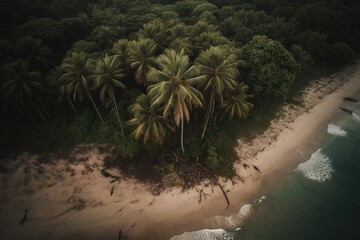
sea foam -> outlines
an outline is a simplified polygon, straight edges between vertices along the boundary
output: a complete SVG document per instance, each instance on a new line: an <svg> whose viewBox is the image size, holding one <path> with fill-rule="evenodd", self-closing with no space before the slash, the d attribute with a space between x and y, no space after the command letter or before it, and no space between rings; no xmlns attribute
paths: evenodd
<svg viewBox="0 0 360 240"><path fill-rule="evenodd" d="M353 119L360 122L360 115L357 113L353 112L352 115Z"/></svg>
<svg viewBox="0 0 360 240"><path fill-rule="evenodd" d="M346 134L346 131L345 131L338 126L334 124L328 124L328 127L327 132L332 135L341 136L346 136L347 132Z"/></svg>
<svg viewBox="0 0 360 240"><path fill-rule="evenodd" d="M330 179L331 179L332 172L334 172L330 159L324 154L320 151L322 150L320 148L319 150L312 154L311 158L307 161L298 165L298 167L294 170L301 173L307 178L316 181L320 182L324 182Z"/></svg>
<svg viewBox="0 0 360 240"><path fill-rule="evenodd" d="M171 240L218 240L222 239L227 240L233 240L234 236L223 229L205 229L201 230L192 232L186 232L180 235L175 236L170 239Z"/></svg>
<svg viewBox="0 0 360 240"><path fill-rule="evenodd" d="M200 240L204 239L209 240L230 240L234 239L233 233L225 231L228 230L235 231L239 231L246 220L251 216L253 209L252 204L247 204L242 206L238 213L233 214L227 217L225 216L215 216L210 218L203 221L204 225L203 229L198 231L188 232L183 233L183 234L172 237L170 240L187 240L189 239Z"/></svg>

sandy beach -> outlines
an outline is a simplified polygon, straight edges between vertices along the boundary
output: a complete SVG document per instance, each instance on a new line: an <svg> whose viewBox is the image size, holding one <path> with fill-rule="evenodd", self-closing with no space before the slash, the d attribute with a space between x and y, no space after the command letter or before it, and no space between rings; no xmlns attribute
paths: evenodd
<svg viewBox="0 0 360 240"><path fill-rule="evenodd" d="M236 148L239 158L235 166L239 178L232 181L219 180L227 194L231 204L229 208L219 187L207 181L189 190L184 191L179 187L168 188L161 192L153 185L146 185L139 183L134 179L124 177L122 172L116 169L110 169L103 173L104 163L108 156L107 153L100 152L95 145L77 146L68 154L71 158L54 155L43 156L26 153L22 153L14 159L6 159L1 162L0 181L0 239L119 239L119 234L124 239L168 239L185 231L192 231L207 228L227 228L234 229L242 225L251 212L251 206L247 205L260 195L265 177L286 166L286 159L291 153L311 139L318 129L328 124L329 119L340 111L339 107L343 106L343 98L351 96L360 90L360 62L329 77L313 81L297 99L302 105L287 104L283 107L266 131L249 142L240 138Z"/></svg>

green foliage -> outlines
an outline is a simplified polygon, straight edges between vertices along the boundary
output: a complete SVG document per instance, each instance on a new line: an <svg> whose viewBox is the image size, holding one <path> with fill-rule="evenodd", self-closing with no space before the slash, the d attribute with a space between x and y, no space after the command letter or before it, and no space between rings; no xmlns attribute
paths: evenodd
<svg viewBox="0 0 360 240"><path fill-rule="evenodd" d="M311 54L311 55L315 62L319 62L325 55L328 47L327 38L327 36L323 34L316 32L308 31L307 31L300 33L298 36L298 41L301 45L305 51L306 51Z"/></svg>
<svg viewBox="0 0 360 240"><path fill-rule="evenodd" d="M91 113L87 111L83 111L80 115L74 117L74 119L69 125L67 131L68 134L67 137L71 143L77 144L85 142L86 138L87 135L90 129L92 117Z"/></svg>
<svg viewBox="0 0 360 240"><path fill-rule="evenodd" d="M1 83L2 91L4 95L4 100L10 105L21 112L23 112L31 115L33 111L37 111L38 114L45 120L42 111L45 107L43 102L44 92L44 85L42 81L42 77L40 72L36 71L31 71L29 67L28 63L22 60L18 59L18 60L5 64L1 69Z"/></svg>
<svg viewBox="0 0 360 240"><path fill-rule="evenodd" d="M294 59L290 52L285 49L280 43L263 36L255 36L251 42L250 42L242 48L241 56L245 60L246 64L245 68L247 81L256 94L265 94L273 97L286 98L294 82L295 76L299 69L299 66Z"/></svg>
<svg viewBox="0 0 360 240"><path fill-rule="evenodd" d="M172 173L175 171L175 167L174 163L168 163L163 161L158 164L154 165L154 170L160 174L164 176Z"/></svg>
<svg viewBox="0 0 360 240"><path fill-rule="evenodd" d="M155 42L149 39L140 39L142 40L131 42L129 43L127 49L127 57L126 62L130 67L131 69L135 71L134 77L137 82L138 83L145 86L147 85L147 78L146 76L150 69L151 68L156 66L155 55L157 50L157 46Z"/></svg>
<svg viewBox="0 0 360 240"><path fill-rule="evenodd" d="M176 165L172 160L158 161L158 156L172 151L188 160L197 159L217 174L232 177L233 145L238 135L247 136L266 129L282 101L288 96L300 64L303 71L310 68L314 62L336 67L351 64L360 48L360 9L354 1L322 1L230 0L184 0L180 1L162 0L59 0L21 1L3 0L0 5L0 63L2 67L0 101L4 107L0 113L5 123L0 140L1 144L11 151L51 148L83 143L114 143L117 152L126 157L135 157L146 152L146 159L154 160L157 171L163 174L174 172ZM291 97L310 81L306 76L296 81ZM182 154L178 142L169 136L182 136L182 150L186 146L187 152ZM247 91L247 84L251 93L255 93L253 112ZM171 135L175 125L181 126L181 131ZM38 124L39 118L48 121L46 125ZM223 121L237 117L241 118L236 121ZM127 127L121 124L129 119ZM146 143L135 141L142 138ZM101 121L96 118L94 113L98 114ZM205 126L201 135L201 125ZM269 100L268 96L278 98ZM129 113L123 110L129 107ZM100 101L104 104L98 108Z"/></svg>
<svg viewBox="0 0 360 240"><path fill-rule="evenodd" d="M207 150L207 154L206 163L209 167L216 171L219 167L219 156L216 152L216 148L212 146L210 146Z"/></svg>
<svg viewBox="0 0 360 240"><path fill-rule="evenodd" d="M233 166L233 162L228 160L226 160L226 158L220 154L218 154L216 147L212 146L209 146L206 152L206 156L205 165L211 169L214 172L221 176L226 177L233 177L234 173Z"/></svg>
<svg viewBox="0 0 360 240"><path fill-rule="evenodd" d="M174 131L174 128L170 121L159 114L159 110L156 106L152 106L149 96L142 94L137 97L135 101L129 108L129 112L132 114L133 118L126 123L131 126L135 126L135 130L132 132L132 136L137 140L143 137L144 143L149 140L157 144L162 144L170 131Z"/></svg>
<svg viewBox="0 0 360 240"><path fill-rule="evenodd" d="M193 9L192 14L192 15L196 16L200 16L202 13L207 12L213 12L218 10L217 6L213 4L206 2L204 3L202 3L198 5Z"/></svg>
<svg viewBox="0 0 360 240"><path fill-rule="evenodd" d="M46 40L57 39L61 36L61 32L60 23L57 21L53 19L49 18L40 18L38 19L32 20L24 24L17 29L16 34L19 36L32 36L36 38L40 38Z"/></svg>
<svg viewBox="0 0 360 240"><path fill-rule="evenodd" d="M235 116L241 118L246 118L250 115L249 114L253 107L253 104L249 103L248 99L253 96L247 94L248 88L247 84L246 86L243 82L241 83L236 85L234 92L235 93L229 94L227 94L227 97L221 107L224 112L224 113L228 115L230 120Z"/></svg>
<svg viewBox="0 0 360 240"><path fill-rule="evenodd" d="M303 49L300 45L292 45L291 50L291 52L294 58L302 67L304 66L313 65L314 63L314 61L310 54Z"/></svg>
<svg viewBox="0 0 360 240"><path fill-rule="evenodd" d="M352 50L350 46L344 43L335 43L331 45L330 45L329 49L327 53L326 60L328 62L332 65L339 66L343 66L347 64L353 63L355 59L355 54L353 50Z"/></svg>
<svg viewBox="0 0 360 240"><path fill-rule="evenodd" d="M70 53L81 53L81 52L85 53L90 57L97 57L102 54L101 49L97 43L98 42L84 40L80 40L80 41L75 42L72 46L69 52Z"/></svg>

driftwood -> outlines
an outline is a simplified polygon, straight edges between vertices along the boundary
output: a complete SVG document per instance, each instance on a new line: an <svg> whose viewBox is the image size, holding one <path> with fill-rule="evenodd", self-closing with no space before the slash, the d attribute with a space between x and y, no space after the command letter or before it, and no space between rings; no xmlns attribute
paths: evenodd
<svg viewBox="0 0 360 240"><path fill-rule="evenodd" d="M200 204L202 200L202 196L203 190L202 188L199 192L199 204Z"/></svg>
<svg viewBox="0 0 360 240"><path fill-rule="evenodd" d="M201 164L199 162L195 165L196 164L189 166L188 165L185 160L178 156L176 156L177 164L179 165L180 171L179 176L183 178L184 178L184 183L183 190L190 186L190 185L187 180L195 180L195 182L199 182L201 180L201 176L205 176L206 175L207 178L212 180L216 185L218 185L222 192L227 203L227 209L230 205L230 202L226 193L220 183L218 182L217 177L214 173L207 169ZM201 203L202 199L203 190L197 190L199 193L199 203ZM201 174L202 170L206 174L203 175ZM213 188L212 190L211 188L212 192L213 194Z"/></svg>
<svg viewBox="0 0 360 240"><path fill-rule="evenodd" d="M341 110L347 113L352 114L352 111L348 109L340 107Z"/></svg>
<svg viewBox="0 0 360 240"><path fill-rule="evenodd" d="M123 207L114 214L117 214L122 213L122 210L125 208Z"/></svg>
<svg viewBox="0 0 360 240"><path fill-rule="evenodd" d="M346 101L353 102L357 102L360 100L350 97L344 97L343 100Z"/></svg>
<svg viewBox="0 0 360 240"><path fill-rule="evenodd" d="M101 173L104 177L108 177L113 179L113 181L111 182L119 181L121 177L119 176L115 176L107 172L106 169L103 169L102 168Z"/></svg>
<svg viewBox="0 0 360 240"><path fill-rule="evenodd" d="M21 220L19 224L24 224L27 218L28 209L26 208L24 211L24 215L22 220Z"/></svg>
<svg viewBox="0 0 360 240"><path fill-rule="evenodd" d="M112 196L114 191L115 185L116 184L114 184L111 189L110 196Z"/></svg>
<svg viewBox="0 0 360 240"><path fill-rule="evenodd" d="M257 166L253 165L253 167L256 171L261 172L259 168Z"/></svg>

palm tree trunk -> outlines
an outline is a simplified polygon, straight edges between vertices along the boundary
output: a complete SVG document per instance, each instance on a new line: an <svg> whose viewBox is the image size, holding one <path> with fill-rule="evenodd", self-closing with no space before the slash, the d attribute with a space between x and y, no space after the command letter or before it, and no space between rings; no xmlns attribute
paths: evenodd
<svg viewBox="0 0 360 240"><path fill-rule="evenodd" d="M111 93L114 104L115 110L119 124L122 135L124 133L123 130L121 121L120 116L119 114L117 105L113 89L113 87L109 87L111 88Z"/></svg>
<svg viewBox="0 0 360 240"><path fill-rule="evenodd" d="M213 118L215 106L215 99L213 99L212 110L211 108L210 117L210 123L213 122Z"/></svg>
<svg viewBox="0 0 360 240"><path fill-rule="evenodd" d="M215 102L213 98L210 102L210 105L208 106L206 116L203 130L201 138L202 141L204 137L207 129L207 127L209 123L209 121L212 115L213 109L214 104L215 106Z"/></svg>
<svg viewBox="0 0 360 240"><path fill-rule="evenodd" d="M78 113L73 104L69 96L68 95L67 93L66 95L68 100L72 108L76 115L78 115Z"/></svg>
<svg viewBox="0 0 360 240"><path fill-rule="evenodd" d="M89 93L89 97L98 115L102 122L103 124L104 122L104 121L95 103L91 95Z"/></svg>
<svg viewBox="0 0 360 240"><path fill-rule="evenodd" d="M216 122L218 115L216 112L213 122L213 126L216 130Z"/></svg>
<svg viewBox="0 0 360 240"><path fill-rule="evenodd" d="M181 121L181 144L182 152L184 153L185 152L184 147L183 136L184 132L183 134L184 130L184 120L182 116Z"/></svg>

